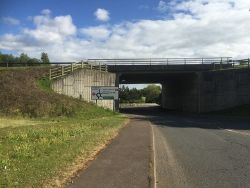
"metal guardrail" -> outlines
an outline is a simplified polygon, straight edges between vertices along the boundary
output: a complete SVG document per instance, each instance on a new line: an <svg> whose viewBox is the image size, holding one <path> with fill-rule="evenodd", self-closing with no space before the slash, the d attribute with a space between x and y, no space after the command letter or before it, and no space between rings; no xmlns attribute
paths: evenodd
<svg viewBox="0 0 250 188"><path fill-rule="evenodd" d="M124 59L87 59L87 62L91 63L95 63L97 62L102 64L113 65L177 65L196 64L229 64L233 62L232 57L213 57L211 58L144 58Z"/></svg>
<svg viewBox="0 0 250 188"><path fill-rule="evenodd" d="M235 60L231 58L233 57L213 57L209 58L210 57L206 58L144 58L124 59L88 59L87 62L90 63L96 63L107 64L108 66L133 65L146 65L150 66L157 65L167 65L165 66L172 65L212 65L214 70L215 69L219 69L242 68L250 68L250 59L245 59ZM229 66L224 66L222 65L231 65Z"/></svg>
<svg viewBox="0 0 250 188"><path fill-rule="evenodd" d="M107 72L107 65L103 64L95 65L89 64L86 62L82 62L84 61L77 63L72 63L69 65L62 66L64 65L59 66L55 66L50 68L49 77L51 80L57 78L64 76L73 72L76 70L81 69L85 69L101 71Z"/></svg>
<svg viewBox="0 0 250 188"><path fill-rule="evenodd" d="M250 68L250 60L248 57L248 59L234 60L233 61L233 65L236 65L243 68L245 67Z"/></svg>

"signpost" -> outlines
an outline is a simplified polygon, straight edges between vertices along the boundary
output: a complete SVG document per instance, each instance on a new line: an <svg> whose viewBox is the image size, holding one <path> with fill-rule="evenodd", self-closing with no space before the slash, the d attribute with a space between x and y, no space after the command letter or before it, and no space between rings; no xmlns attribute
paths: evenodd
<svg viewBox="0 0 250 188"><path fill-rule="evenodd" d="M119 98L119 89L118 87L106 86L91 86L91 98L92 100L96 100L96 104L97 102L97 100L118 100ZM113 102L113 110L115 110L115 102Z"/></svg>
<svg viewBox="0 0 250 188"><path fill-rule="evenodd" d="M118 87L106 86L91 86L91 99L94 100L118 100L118 93L119 89Z"/></svg>

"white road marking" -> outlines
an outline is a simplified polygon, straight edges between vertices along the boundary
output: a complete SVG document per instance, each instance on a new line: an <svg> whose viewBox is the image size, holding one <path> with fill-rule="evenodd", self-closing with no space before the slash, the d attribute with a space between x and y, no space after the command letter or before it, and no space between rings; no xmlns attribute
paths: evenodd
<svg viewBox="0 0 250 188"><path fill-rule="evenodd" d="M239 134L247 136L250 136L250 133L249 133L238 131L231 129L226 129L219 127L218 126L219 129L224 130L230 132Z"/></svg>
<svg viewBox="0 0 250 188"><path fill-rule="evenodd" d="M148 123L150 124L152 131L152 145L153 149L152 147L153 153L153 173L154 183L153 187L156 188L157 188L156 172L156 159L155 155L156 157L155 150L155 138L153 124L152 126L151 122Z"/></svg>
<svg viewBox="0 0 250 188"><path fill-rule="evenodd" d="M250 136L250 133L243 132L237 131L230 129L223 129L229 132L231 132L243 135Z"/></svg>
<svg viewBox="0 0 250 188"><path fill-rule="evenodd" d="M193 186L188 186L188 182L182 168L178 162L174 153L157 126L155 126L150 122L153 131L154 137L154 164L155 162L154 169L154 178L155 176L154 188L159 187L191 187Z"/></svg>

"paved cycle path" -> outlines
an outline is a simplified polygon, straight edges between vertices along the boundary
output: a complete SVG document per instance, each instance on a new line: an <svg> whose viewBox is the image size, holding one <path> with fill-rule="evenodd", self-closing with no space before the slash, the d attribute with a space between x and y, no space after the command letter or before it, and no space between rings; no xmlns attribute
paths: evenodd
<svg viewBox="0 0 250 188"><path fill-rule="evenodd" d="M95 160L91 163L89 167L80 173L78 177L73 180L73 183L68 185L67 187L74 188L81 188L79 187L89 188L145 188L149 187L149 170L150 155L151 133L151 128L147 120L142 119L138 118L131 118L129 125L122 129L120 133L105 150L100 153Z"/></svg>

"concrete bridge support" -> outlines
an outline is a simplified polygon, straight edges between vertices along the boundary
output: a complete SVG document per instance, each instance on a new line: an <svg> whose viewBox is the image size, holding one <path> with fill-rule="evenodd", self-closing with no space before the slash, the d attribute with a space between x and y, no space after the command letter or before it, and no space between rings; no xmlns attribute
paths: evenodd
<svg viewBox="0 0 250 188"><path fill-rule="evenodd" d="M52 88L55 92L66 95L81 99L86 101L95 103L96 101L91 100L91 86L115 86L116 78L116 74L97 70L80 69L73 72L73 73L62 78L57 79L52 81ZM98 102L97 100L97 105L102 107L111 109L113 110L114 105L112 100L99 100Z"/></svg>
<svg viewBox="0 0 250 188"><path fill-rule="evenodd" d="M198 108L199 91L198 86L199 88L199 82L198 75L194 73L189 75L189 77L182 78L180 74L178 78L176 75L176 78L170 79L165 82L162 83L162 97L161 106L165 109L181 111L193 112L197 112L199 107Z"/></svg>
<svg viewBox="0 0 250 188"><path fill-rule="evenodd" d="M227 70L209 71L192 73L194 74L188 78L182 79L176 79L168 80L162 83L162 107L166 109L176 110L190 112L206 112L220 110L244 104L250 103L250 69L231 69Z"/></svg>

